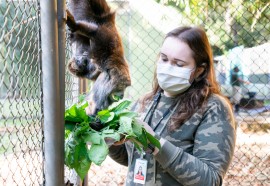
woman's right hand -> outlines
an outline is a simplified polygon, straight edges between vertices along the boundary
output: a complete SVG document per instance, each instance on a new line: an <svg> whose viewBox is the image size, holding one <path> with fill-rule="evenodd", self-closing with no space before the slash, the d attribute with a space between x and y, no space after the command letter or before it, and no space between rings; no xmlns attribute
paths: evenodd
<svg viewBox="0 0 270 186"><path fill-rule="evenodd" d="M116 139L110 138L105 138L105 140L106 144L110 146L113 145L114 146L118 146L123 144L127 141L129 140L125 137L125 136L121 134L120 136L120 140L118 141L114 140Z"/></svg>
<svg viewBox="0 0 270 186"><path fill-rule="evenodd" d="M129 140L124 137L119 141L117 141L112 144L112 145L117 146L118 146L123 144L127 141Z"/></svg>

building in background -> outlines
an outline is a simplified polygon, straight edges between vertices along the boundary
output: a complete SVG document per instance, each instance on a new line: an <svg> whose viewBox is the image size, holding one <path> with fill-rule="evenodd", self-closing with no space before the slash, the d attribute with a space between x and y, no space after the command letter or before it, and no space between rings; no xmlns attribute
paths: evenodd
<svg viewBox="0 0 270 186"><path fill-rule="evenodd" d="M228 53L222 56L218 56L214 58L215 62L215 66L217 79L221 86L222 93L228 97L232 97L232 88L230 84L231 70L237 65L242 73L241 77L251 83L247 85L243 85L243 97L247 97L249 92L256 92L255 98L259 100L270 100L270 43L266 43L261 45L250 48L245 48L241 46L236 47L228 51Z"/></svg>

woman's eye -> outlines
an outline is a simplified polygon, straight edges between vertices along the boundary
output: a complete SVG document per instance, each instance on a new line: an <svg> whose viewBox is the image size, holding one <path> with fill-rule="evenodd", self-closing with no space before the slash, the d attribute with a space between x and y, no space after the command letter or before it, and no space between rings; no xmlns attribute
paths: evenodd
<svg viewBox="0 0 270 186"><path fill-rule="evenodd" d="M181 67L183 67L185 65L176 63L176 66Z"/></svg>
<svg viewBox="0 0 270 186"><path fill-rule="evenodd" d="M162 61L166 61L165 62L169 60L166 58L162 58Z"/></svg>
<svg viewBox="0 0 270 186"><path fill-rule="evenodd" d="M180 61L174 63L174 64L179 67L183 67L184 65L184 63L182 62L178 62Z"/></svg>

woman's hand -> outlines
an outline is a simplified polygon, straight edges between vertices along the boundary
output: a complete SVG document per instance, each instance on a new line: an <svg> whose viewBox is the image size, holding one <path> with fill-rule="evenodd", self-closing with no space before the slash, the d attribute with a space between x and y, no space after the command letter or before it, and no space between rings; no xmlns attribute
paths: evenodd
<svg viewBox="0 0 270 186"><path fill-rule="evenodd" d="M144 127L148 133L149 133L153 136L155 136L155 131L154 133L153 129L148 125L149 124L138 119L135 120ZM156 146L154 150L152 153L154 155L156 155L159 151L159 150Z"/></svg>
<svg viewBox="0 0 270 186"><path fill-rule="evenodd" d="M112 144L112 145L117 146L124 144L127 140L128 141L128 139L127 139L125 137L121 139L119 140L121 141L117 141Z"/></svg>
<svg viewBox="0 0 270 186"><path fill-rule="evenodd" d="M155 132L153 130L148 124L148 123L145 122L140 120L141 119L136 119L137 123L141 124L146 130L147 132L154 136L155 136Z"/></svg>

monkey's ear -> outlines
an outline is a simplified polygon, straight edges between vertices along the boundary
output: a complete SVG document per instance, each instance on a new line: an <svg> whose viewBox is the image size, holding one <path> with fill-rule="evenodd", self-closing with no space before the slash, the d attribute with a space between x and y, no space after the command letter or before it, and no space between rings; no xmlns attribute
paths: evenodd
<svg viewBox="0 0 270 186"><path fill-rule="evenodd" d="M66 11L67 15L66 19L66 23L69 28L69 29L71 32L75 32L77 29L76 21L75 21L74 17L71 12L67 9Z"/></svg>
<svg viewBox="0 0 270 186"><path fill-rule="evenodd" d="M76 33L77 33L86 37L90 38L95 34L98 29L98 25L96 23L83 21L77 21L76 26L77 24L77 28Z"/></svg>
<svg viewBox="0 0 270 186"><path fill-rule="evenodd" d="M66 12L67 12L67 16L66 23L69 28L70 31L72 32L76 32L76 33L84 36L89 38L93 36L93 34L97 31L98 27L98 25L96 23L84 21L76 21L74 17L71 12L67 9Z"/></svg>

